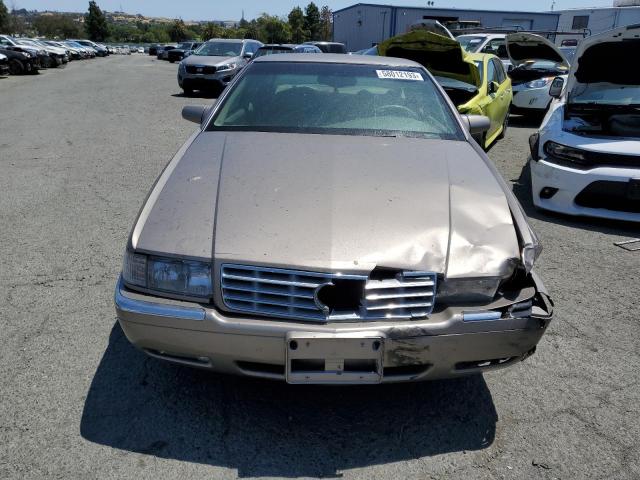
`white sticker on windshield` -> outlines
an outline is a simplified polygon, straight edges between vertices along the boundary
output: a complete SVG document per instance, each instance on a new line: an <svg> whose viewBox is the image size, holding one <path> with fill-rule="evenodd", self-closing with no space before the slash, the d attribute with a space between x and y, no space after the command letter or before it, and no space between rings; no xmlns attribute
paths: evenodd
<svg viewBox="0 0 640 480"><path fill-rule="evenodd" d="M376 70L378 78L383 79L397 79L402 80L421 81L425 81L420 73L408 71L384 70Z"/></svg>

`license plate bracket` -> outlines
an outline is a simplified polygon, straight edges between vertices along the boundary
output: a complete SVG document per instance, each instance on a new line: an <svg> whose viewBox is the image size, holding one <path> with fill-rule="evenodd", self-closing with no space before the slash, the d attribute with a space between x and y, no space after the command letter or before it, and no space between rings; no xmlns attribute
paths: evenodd
<svg viewBox="0 0 640 480"><path fill-rule="evenodd" d="M376 384L382 381L383 373L384 338L379 335L363 335L293 332L288 334L285 341L286 361L286 382L293 384Z"/></svg>

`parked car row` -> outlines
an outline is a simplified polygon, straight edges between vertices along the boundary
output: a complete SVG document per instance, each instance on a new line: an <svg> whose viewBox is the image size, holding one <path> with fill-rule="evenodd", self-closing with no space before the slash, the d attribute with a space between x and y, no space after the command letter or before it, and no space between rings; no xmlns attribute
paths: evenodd
<svg viewBox="0 0 640 480"><path fill-rule="evenodd" d="M16 75L37 73L40 69L55 68L66 64L70 61L94 58L98 56L105 56L110 54L105 46L86 40L51 40L34 38L14 37L7 35L0 35L0 74L7 74Z"/></svg>
<svg viewBox="0 0 640 480"><path fill-rule="evenodd" d="M164 59L171 62L180 61L178 72L178 84L188 96L196 90L215 89L222 89L252 60L262 56L286 53L346 53L344 44L332 42L308 42L299 45L289 44L271 44L265 45L258 41L250 39L213 39L203 43L193 42L187 42L177 45L167 45L156 48L157 59Z"/></svg>

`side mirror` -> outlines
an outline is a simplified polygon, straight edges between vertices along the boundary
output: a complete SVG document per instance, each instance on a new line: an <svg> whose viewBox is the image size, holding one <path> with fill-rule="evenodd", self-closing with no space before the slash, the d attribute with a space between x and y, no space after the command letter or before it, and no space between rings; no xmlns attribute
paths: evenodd
<svg viewBox="0 0 640 480"><path fill-rule="evenodd" d="M489 118L485 116L481 115L461 115L463 122L471 135L480 135L489 130L491 123Z"/></svg>
<svg viewBox="0 0 640 480"><path fill-rule="evenodd" d="M244 59L249 60L253 57L253 54L249 52L246 52L243 56Z"/></svg>
<svg viewBox="0 0 640 480"><path fill-rule="evenodd" d="M556 98L556 99L561 97L565 82L564 78L560 77L556 77L552 82L550 87L549 90L549 95L554 98Z"/></svg>
<svg viewBox="0 0 640 480"><path fill-rule="evenodd" d="M497 92L499 88L499 84L497 82L493 81L488 84L488 93L491 94L495 93Z"/></svg>
<svg viewBox="0 0 640 480"><path fill-rule="evenodd" d="M201 124L207 110L207 107L201 106L185 106L182 110L182 116L184 119L194 123Z"/></svg>

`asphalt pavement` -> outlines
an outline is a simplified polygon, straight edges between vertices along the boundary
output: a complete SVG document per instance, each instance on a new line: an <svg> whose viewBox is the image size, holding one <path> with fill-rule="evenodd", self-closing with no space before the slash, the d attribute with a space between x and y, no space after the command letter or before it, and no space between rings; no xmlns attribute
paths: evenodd
<svg viewBox="0 0 640 480"><path fill-rule="evenodd" d="M544 479L636 479L640 477L640 273L640 252L627 252L613 243L640 236L640 229L630 224L576 219L534 211L530 200L527 140L536 124L515 116L506 137L488 153L522 202L545 246L537 268L556 303L556 316L533 357L508 369L454 381L363 387L331 387L297 386L217 375L150 360L128 344L115 320L113 291L129 229L153 181L195 127L180 117L182 105L211 103L213 99L183 98L175 77L177 66L134 54L76 63L35 76L0 78L0 479L85 478L280 478L315 477L357 479L383 478Z"/></svg>

